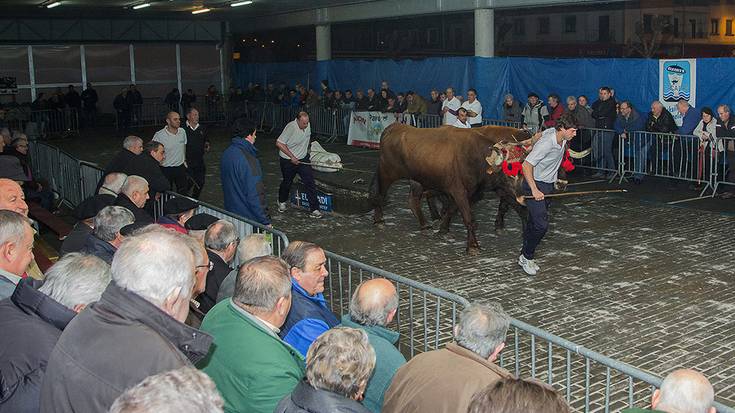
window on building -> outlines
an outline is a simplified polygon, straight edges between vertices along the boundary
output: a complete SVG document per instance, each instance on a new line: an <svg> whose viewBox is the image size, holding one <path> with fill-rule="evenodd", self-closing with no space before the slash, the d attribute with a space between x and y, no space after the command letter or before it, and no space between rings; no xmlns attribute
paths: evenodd
<svg viewBox="0 0 735 413"><path fill-rule="evenodd" d="M696 20L694 19L690 19L689 22L690 23L691 37L692 39L696 38Z"/></svg>
<svg viewBox="0 0 735 413"><path fill-rule="evenodd" d="M576 33L576 15L572 15L570 16L565 16L564 21L564 32L567 33Z"/></svg>
<svg viewBox="0 0 735 413"><path fill-rule="evenodd" d="M677 38L679 37L679 20L676 16L673 20L673 29L674 37Z"/></svg>
<svg viewBox="0 0 735 413"><path fill-rule="evenodd" d="M516 18L513 22L513 26L514 34L520 36L525 35L525 23L524 19L520 18Z"/></svg>
<svg viewBox="0 0 735 413"><path fill-rule="evenodd" d="M710 35L719 35L719 19L711 19L711 28Z"/></svg>
<svg viewBox="0 0 735 413"><path fill-rule="evenodd" d="M547 34L549 33L549 29L550 23L549 17L539 17L538 20L538 34Z"/></svg>
<svg viewBox="0 0 735 413"><path fill-rule="evenodd" d="M728 36L733 36L733 20L729 19L727 20L726 21L726 28L725 26L726 31L725 35Z"/></svg>
<svg viewBox="0 0 735 413"><path fill-rule="evenodd" d="M653 31L653 15L648 14L644 14L643 19L643 29L645 33L652 33Z"/></svg>
<svg viewBox="0 0 735 413"><path fill-rule="evenodd" d="M611 38L610 27L610 15L603 15L598 17L598 42L609 42Z"/></svg>

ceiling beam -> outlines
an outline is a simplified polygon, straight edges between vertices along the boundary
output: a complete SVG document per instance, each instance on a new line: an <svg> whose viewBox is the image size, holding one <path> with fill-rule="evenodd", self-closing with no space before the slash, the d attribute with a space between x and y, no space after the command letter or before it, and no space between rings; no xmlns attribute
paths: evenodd
<svg viewBox="0 0 735 413"><path fill-rule="evenodd" d="M601 2L597 0L425 0L378 0L374 1L292 12L287 12L271 15L266 18L260 16L256 18L232 19L233 31L239 31L238 27L247 28L248 32L304 26L339 23L420 15L463 12L481 8L492 8L496 9L579 5L587 5ZM628 0L608 0L604 3L624 2Z"/></svg>

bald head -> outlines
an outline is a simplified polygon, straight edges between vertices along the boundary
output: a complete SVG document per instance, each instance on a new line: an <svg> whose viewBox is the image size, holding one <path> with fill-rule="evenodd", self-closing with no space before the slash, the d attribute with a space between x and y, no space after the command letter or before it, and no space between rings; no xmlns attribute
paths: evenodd
<svg viewBox="0 0 735 413"><path fill-rule="evenodd" d="M654 393L652 404L654 409L663 411L669 413L715 413L715 409L712 405L714 398L714 391L712 386L706 377L700 373L696 371L688 369L681 369L673 372L666 376L659 390Z"/></svg>
<svg viewBox="0 0 735 413"><path fill-rule="evenodd" d="M391 322L397 310L398 302L398 296L394 285L386 279L379 278L366 281L360 284L355 291L352 298L350 308L350 316L353 322L366 326L385 326Z"/></svg>
<svg viewBox="0 0 735 413"><path fill-rule="evenodd" d="M23 191L19 184L12 180L4 178L0 178L0 210L8 210L13 211L27 217L28 211L28 205L26 204Z"/></svg>

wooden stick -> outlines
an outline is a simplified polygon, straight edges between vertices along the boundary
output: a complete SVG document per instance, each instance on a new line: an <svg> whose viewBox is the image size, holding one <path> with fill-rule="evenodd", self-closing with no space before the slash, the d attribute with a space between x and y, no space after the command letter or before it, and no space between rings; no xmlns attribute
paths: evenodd
<svg viewBox="0 0 735 413"><path fill-rule="evenodd" d="M624 193L628 191L624 189L615 189L613 190L600 190L586 191L566 192L550 194L545 195L545 198L551 198L571 196L582 195L598 194L615 193ZM527 195L522 198L527 199L534 199L533 195Z"/></svg>

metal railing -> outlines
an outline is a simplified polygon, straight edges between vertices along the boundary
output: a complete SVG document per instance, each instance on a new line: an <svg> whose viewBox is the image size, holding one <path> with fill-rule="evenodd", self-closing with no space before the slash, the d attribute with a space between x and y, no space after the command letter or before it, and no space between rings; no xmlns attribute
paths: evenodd
<svg viewBox="0 0 735 413"><path fill-rule="evenodd" d="M86 198L95 194L97 184L103 175L103 171L95 164L79 160L70 154L54 146L31 139L29 151L34 176L46 179L49 183L50 189L59 194L63 202L73 208Z"/></svg>
<svg viewBox="0 0 735 413"><path fill-rule="evenodd" d="M648 403L652 391L662 383L661 377L608 357L516 319L511 319L506 350L501 353L498 363L518 376L536 378L552 385L564 395L568 403L575 409L586 412L609 412ZM470 303L459 296L331 252L326 251L329 278L325 282L325 296L333 311L339 315L348 313L351 297L358 284L368 278L383 277L394 283L399 295L399 308L394 323L400 335L399 349L409 357L421 352L437 349L453 339L453 331L462 308ZM90 182L102 172L95 165L73 159L81 169L80 186L62 181L78 179L72 174L55 174L66 167L59 163L60 156L66 159L67 154L49 145L34 143L31 150L34 169L40 176L50 180L56 176L59 190L80 191L80 195L62 194L65 199L75 200L89 194ZM262 225L200 201L189 198L200 206L198 210L232 222L236 226L241 237L254 232L271 234L274 254L281 255L289 241L286 233ZM155 206L159 215L167 199L178 194L166 192ZM735 409L716 402L714 405L719 413L735 413ZM71 166L72 160L63 160L64 164Z"/></svg>
<svg viewBox="0 0 735 413"><path fill-rule="evenodd" d="M79 114L77 109L72 108L37 110L31 110L27 107L19 107L9 109L6 117L9 129L23 131L30 139L79 133Z"/></svg>
<svg viewBox="0 0 735 413"><path fill-rule="evenodd" d="M123 130L133 127L164 126L167 113L174 110L180 113L182 117L182 126L185 121L184 114L185 108L179 104L172 106L161 101L151 101L140 104L133 105L125 111L115 111L115 121L116 129ZM198 103L194 102L191 106L198 109L200 116L200 123L225 123L230 117L229 113L222 100Z"/></svg>
<svg viewBox="0 0 735 413"><path fill-rule="evenodd" d="M723 186L735 186L735 138L722 138L723 146L724 151L717 151L714 166L713 176L712 176L714 188L713 189L713 195L717 193L721 188Z"/></svg>
<svg viewBox="0 0 735 413"><path fill-rule="evenodd" d="M167 200L173 197L186 198L198 205L197 213L206 213L221 219L231 222L235 227L241 240L249 234L269 234L273 253L275 255L280 256L289 243L287 235L281 231L266 226L215 206L203 202L174 192L167 192L158 199L155 205L154 214L156 219L163 214L163 209ZM233 265L238 266L239 264L237 256L233 260Z"/></svg>

